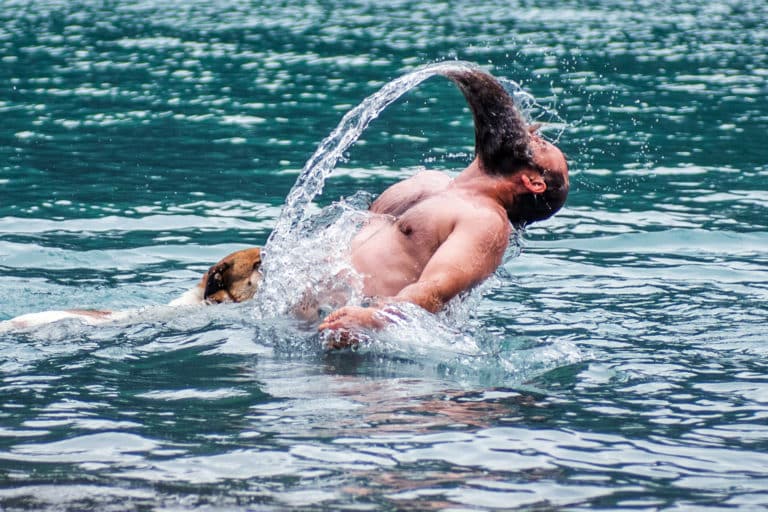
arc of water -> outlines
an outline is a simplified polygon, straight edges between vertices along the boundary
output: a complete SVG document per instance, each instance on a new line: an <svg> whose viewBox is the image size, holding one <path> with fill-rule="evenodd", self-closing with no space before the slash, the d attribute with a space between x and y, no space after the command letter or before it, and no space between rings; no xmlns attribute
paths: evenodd
<svg viewBox="0 0 768 512"><path fill-rule="evenodd" d="M385 108L407 92L431 76L453 71L477 69L477 65L462 61L453 61L432 64L421 67L388 83L377 92L367 98L344 116L336 128L322 141L313 155L305 164L297 180L287 197L280 216L267 244L267 252L271 242L282 239L295 230L307 216L307 207L316 196L321 193L325 180L329 176L344 153L360 136L367 127Z"/></svg>
<svg viewBox="0 0 768 512"><path fill-rule="evenodd" d="M385 108L407 92L431 76L443 73L477 69L477 65L462 61L450 61L423 66L386 84L377 92L367 98L343 117L336 128L323 140L305 165L287 197L277 222L262 252L264 260L262 269L264 277L256 299L256 309L261 317L286 313L285 308L289 307L286 298L296 294L295 285L281 275L291 268L293 242L302 231L302 226L309 217L309 207L314 198L321 193L325 182L346 150L356 141L367 127Z"/></svg>
<svg viewBox="0 0 768 512"><path fill-rule="evenodd" d="M275 227L263 250L264 260L263 270L264 276L258 295L257 307L262 313L283 314L285 299L296 290L289 289L291 284L281 282L279 272L290 267L293 242L302 231L302 227L309 216L309 206L315 197L321 193L325 182L346 150L355 143L366 128L387 107L407 92L432 76L480 69L477 65L463 61L451 61L425 65L386 84L378 91L364 100L345 115L337 126L321 143L305 165L287 197ZM532 97L523 91L518 84L508 80L507 86L517 102L536 104Z"/></svg>

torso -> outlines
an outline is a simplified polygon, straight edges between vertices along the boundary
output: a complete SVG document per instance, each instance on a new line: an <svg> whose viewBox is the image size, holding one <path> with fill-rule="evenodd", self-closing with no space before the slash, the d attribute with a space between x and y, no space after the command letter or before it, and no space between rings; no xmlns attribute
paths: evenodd
<svg viewBox="0 0 768 512"><path fill-rule="evenodd" d="M428 171L390 187L374 202L370 209L374 216L353 239L351 247L353 265L364 278L364 294L370 296L395 296L406 286L417 281L429 260L449 235L460 216L470 209L475 209L480 206L452 188L450 177L440 172Z"/></svg>

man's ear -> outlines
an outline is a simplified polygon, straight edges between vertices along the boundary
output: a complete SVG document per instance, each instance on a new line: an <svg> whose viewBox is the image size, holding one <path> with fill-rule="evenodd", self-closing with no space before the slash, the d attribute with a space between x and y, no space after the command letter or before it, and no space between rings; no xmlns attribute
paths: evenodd
<svg viewBox="0 0 768 512"><path fill-rule="evenodd" d="M546 191L547 186L543 178L540 174L536 173L522 173L521 180L525 188L530 192L534 194L541 194Z"/></svg>

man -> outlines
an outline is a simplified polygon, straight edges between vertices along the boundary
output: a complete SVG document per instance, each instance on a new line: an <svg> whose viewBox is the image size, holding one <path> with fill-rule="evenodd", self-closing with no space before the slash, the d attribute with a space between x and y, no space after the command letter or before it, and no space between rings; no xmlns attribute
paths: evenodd
<svg viewBox="0 0 768 512"><path fill-rule="evenodd" d="M569 187L567 162L560 150L540 137L533 127L526 126L512 99L497 80L481 70L449 72L446 76L459 86L472 109L475 126L475 160L454 179L440 172L425 171L390 187L371 205L370 212L377 214L352 240L352 263L364 280L364 294L375 299L370 307L345 306L329 314L319 326L320 330L336 331L342 334L362 328L381 328L387 323L385 317L378 312L391 303L409 302L434 313L438 311L452 298L488 278L502 262L512 230L550 217L561 208L566 199Z"/></svg>

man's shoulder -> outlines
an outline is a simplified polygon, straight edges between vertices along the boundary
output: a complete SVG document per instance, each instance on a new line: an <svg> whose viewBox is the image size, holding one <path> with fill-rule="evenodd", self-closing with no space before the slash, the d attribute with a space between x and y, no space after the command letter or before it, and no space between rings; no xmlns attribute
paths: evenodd
<svg viewBox="0 0 768 512"><path fill-rule="evenodd" d="M422 171L413 176L388 187L372 204L371 209L374 213L389 214L398 216L408 211L411 207L425 199L434 195L447 187L451 180L449 176L441 172L435 171Z"/></svg>
<svg viewBox="0 0 768 512"><path fill-rule="evenodd" d="M511 231L511 226L503 210L494 207L486 202L477 202L466 198L455 198L445 209L445 222L441 225L448 231L443 231L442 240L451 242L451 247L460 247L466 254L488 265L489 273L498 265L508 244Z"/></svg>
<svg viewBox="0 0 768 512"><path fill-rule="evenodd" d="M426 185L430 185L444 186L451 182L451 178L446 172L430 170L422 170L405 181Z"/></svg>
<svg viewBox="0 0 768 512"><path fill-rule="evenodd" d="M437 179L443 179L449 182L451 178L449 174L443 171L423 169L414 174L414 177L422 177L429 178L429 177Z"/></svg>
<svg viewBox="0 0 768 512"><path fill-rule="evenodd" d="M499 207L484 201L479 201L467 200L467 204L463 206L456 204L454 209L456 222L456 226L468 230L477 230L480 232L494 232L508 234L511 228L505 211Z"/></svg>

